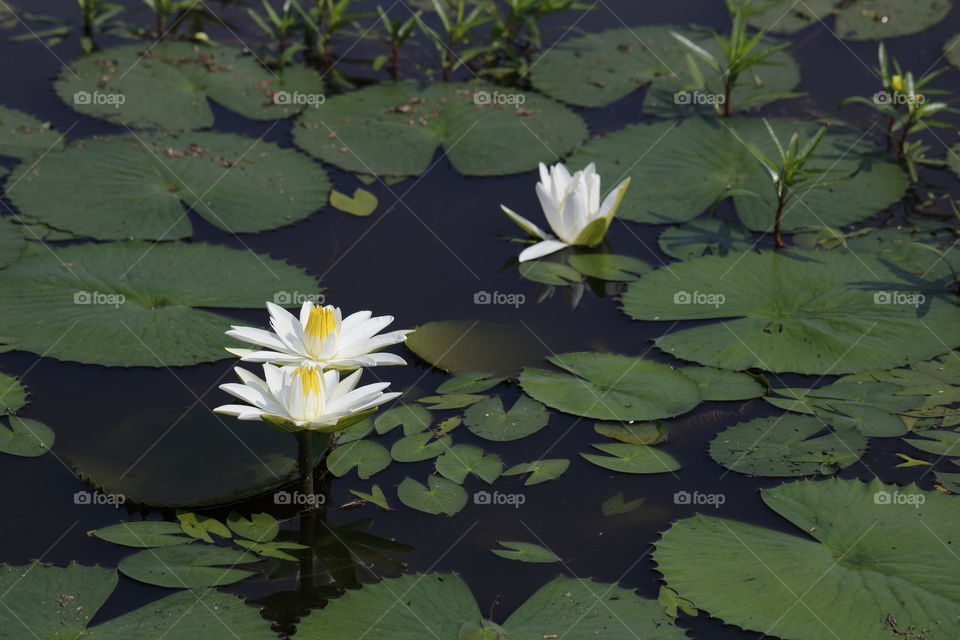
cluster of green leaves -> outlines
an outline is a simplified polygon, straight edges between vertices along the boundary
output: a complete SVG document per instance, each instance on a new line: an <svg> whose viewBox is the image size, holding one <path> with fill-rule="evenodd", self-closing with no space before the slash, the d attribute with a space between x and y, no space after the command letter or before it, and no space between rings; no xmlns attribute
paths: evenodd
<svg viewBox="0 0 960 640"><path fill-rule="evenodd" d="M5 417L9 424L9 428L0 422L0 453L24 457L38 457L47 452L53 445L55 438L54 432L45 424L36 420L23 418L16 414L28 404L28 392L24 385L15 377L0 373L0 416ZM4 344L0 346L0 352L11 350L14 345Z"/></svg>

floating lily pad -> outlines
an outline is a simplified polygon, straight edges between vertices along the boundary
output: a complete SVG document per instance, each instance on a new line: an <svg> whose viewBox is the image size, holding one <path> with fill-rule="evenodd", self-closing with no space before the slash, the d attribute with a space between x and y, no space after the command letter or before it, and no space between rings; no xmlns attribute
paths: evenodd
<svg viewBox="0 0 960 640"><path fill-rule="evenodd" d="M470 394L474 394L489 390L504 381L504 377L496 376L491 374L474 372L469 372L454 377L446 381L436 388L436 393L441 394L461 393Z"/></svg>
<svg viewBox="0 0 960 640"><path fill-rule="evenodd" d="M18 185L8 196L23 215L63 231L99 239L175 239L191 236L192 228L183 206L189 207L208 222L231 233L255 232L299 222L327 204L329 182L323 168L302 153L268 142L225 133L195 132L172 135L146 134L135 136L96 138L75 143L64 151L47 155L39 165L21 164L8 179Z"/></svg>
<svg viewBox="0 0 960 640"><path fill-rule="evenodd" d="M525 369L519 379L524 391L552 408L577 415L604 420L651 420L680 415L695 407L701 400L696 383L671 367L638 357L599 353L571 353L549 357L547 361L569 372L565 373L529 368Z"/></svg>
<svg viewBox="0 0 960 640"><path fill-rule="evenodd" d="M648 445L658 444L667 440L668 433L666 428L663 424L655 422L647 422L623 424L598 422L594 426L595 432L622 442L633 444Z"/></svg>
<svg viewBox="0 0 960 640"><path fill-rule="evenodd" d="M434 438L433 432L428 432L407 436L395 442L390 452L393 459L399 462L414 462L431 459L439 456L450 449L451 437Z"/></svg>
<svg viewBox="0 0 960 640"><path fill-rule="evenodd" d="M570 265L548 259L542 259L525 262L519 265L519 272L522 278L543 284L559 286L565 286L582 281L583 275Z"/></svg>
<svg viewBox="0 0 960 640"><path fill-rule="evenodd" d="M729 253L753 248L756 243L755 237L740 224L715 218L705 218L692 220L669 228L660 234L658 243L662 251L672 257L685 260L706 255L716 255L723 256Z"/></svg>
<svg viewBox="0 0 960 640"><path fill-rule="evenodd" d="M28 393L26 389L20 381L15 377L0 373L0 415L7 415L18 412L21 409L26 406Z"/></svg>
<svg viewBox="0 0 960 640"><path fill-rule="evenodd" d="M92 535L106 541L125 546L139 548L151 548L184 544L193 542L194 538L185 536L180 524L166 521L143 520L112 525L92 531Z"/></svg>
<svg viewBox="0 0 960 640"><path fill-rule="evenodd" d="M918 278L904 279L904 275L872 256L829 252L813 256L781 252L702 257L659 269L630 284L623 298L625 312L635 319L668 321L718 319L723 321L674 331L656 340L657 346L679 358L736 370L757 367L770 371L821 374L849 373L872 368L887 368L927 359L944 351L944 339L960 343L960 335L951 329L960 319L960 310L929 281ZM923 309L903 302L922 291L927 300ZM891 292L899 292L908 298L894 298Z"/></svg>
<svg viewBox="0 0 960 640"><path fill-rule="evenodd" d="M15 416L9 416L10 426L9 430L0 423L0 452L23 457L38 457L49 451L55 441L55 434L48 426L35 420L25 419Z"/></svg>
<svg viewBox="0 0 960 640"><path fill-rule="evenodd" d="M769 232L772 228L776 201L774 187L768 173L747 145L752 145L768 156L776 156L774 144L760 119L741 119L687 120L678 125L672 122L632 125L589 142L572 154L567 163L575 169L594 161L600 174L633 176L633 182L618 211L618 216L639 222L656 223L684 222L696 217L725 198L734 190L747 190L758 196L736 195L735 204L739 217L749 230ZM831 129L820 143L807 168L830 170L823 183L851 176L843 181L808 190L787 205L783 219L784 230L823 225L838 227L861 220L898 201L905 193L909 183L906 173L895 163L874 157L876 149L861 136ZM818 128L817 123L774 119L770 123L781 140L788 139L796 131L809 138ZM656 152L637 157L637 149L654 148Z"/></svg>
<svg viewBox="0 0 960 640"><path fill-rule="evenodd" d="M327 465L328 470L336 476L340 478L356 466L359 478L368 478L386 468L392 461L390 453L385 447L378 443L366 440L359 440L336 447L328 456Z"/></svg>
<svg viewBox="0 0 960 640"><path fill-rule="evenodd" d="M831 475L857 462L867 450L867 439L855 429L831 429L820 419L805 416L787 415L753 420L735 425L718 434L710 446L710 455L720 464L728 469L746 474L770 477L800 476L817 474Z"/></svg>
<svg viewBox="0 0 960 640"><path fill-rule="evenodd" d="M420 175L431 165L437 148L442 147L446 157L457 171L466 175L502 175L535 169L539 162L554 162L570 151L587 136L587 129L580 117L561 105L534 93L510 92L506 97L523 96L523 105L504 104L483 98L503 95L505 89L485 85L440 83L421 88L414 81L373 86L330 98L326 103L303 114L293 132L296 144L318 158L349 171L387 175Z"/></svg>
<svg viewBox="0 0 960 640"><path fill-rule="evenodd" d="M318 74L304 67L290 66L281 73L268 70L250 53L231 47L208 47L182 42L126 45L96 52L75 61L61 74L54 86L59 96L70 106L83 114L106 119L132 128L154 128L168 130L205 128L214 125L214 116L208 98L249 118L264 120L287 118L303 110L311 99L316 103L322 100L323 83Z"/></svg>
<svg viewBox="0 0 960 640"><path fill-rule="evenodd" d="M764 384L755 376L744 373L709 367L685 367L679 371L697 383L701 397L705 401L726 401L745 400L762 396L766 390Z"/></svg>
<svg viewBox="0 0 960 640"><path fill-rule="evenodd" d="M24 112L8 108L0 105L0 155L13 157L21 159L28 159L40 156L47 152L61 149L63 145L63 138L61 134L50 126L50 123L45 123Z"/></svg>
<svg viewBox="0 0 960 640"><path fill-rule="evenodd" d="M427 396L418 399L419 402L430 405L426 408L432 411L439 410L452 410L464 408L491 397L487 395L477 394L446 394L444 395Z"/></svg>
<svg viewBox="0 0 960 640"><path fill-rule="evenodd" d="M23 225L16 225L7 217L0 217L0 267L3 267L17 260L22 256L27 245L27 241L28 237L24 235Z"/></svg>
<svg viewBox="0 0 960 640"><path fill-rule="evenodd" d="M904 438L903 440L919 450L941 456L960 456L960 432L945 430L923 430L915 433L922 438Z"/></svg>
<svg viewBox="0 0 960 640"><path fill-rule="evenodd" d="M681 468L680 464L668 453L647 445L626 443L610 443L606 444L594 444L593 447L607 454L606 456L581 453L581 457L598 466L607 469L624 473L641 474L661 473L675 471Z"/></svg>
<svg viewBox="0 0 960 640"><path fill-rule="evenodd" d="M259 561L256 555L234 549L202 544L192 544L161 547L138 552L123 559L118 566L119 571L129 577L144 583L171 588L191 588L232 584L252 575L253 571L233 568L239 565Z"/></svg>
<svg viewBox="0 0 960 640"><path fill-rule="evenodd" d="M414 509L435 515L439 514L454 515L465 507L467 502L467 493L461 486L445 478L431 475L428 479L428 487L408 477L403 480L398 488L398 496L401 502Z"/></svg>
<svg viewBox="0 0 960 640"><path fill-rule="evenodd" d="M451 448L437 459L435 465L437 473L454 482L462 484L468 475L472 473L489 484L493 483L501 474L503 470L503 464L499 457L494 454L485 454L481 448L470 445L460 444Z"/></svg>
<svg viewBox="0 0 960 640"><path fill-rule="evenodd" d="M72 564L66 567L56 567L36 562L25 566L0 566L0 588L4 594L4 607L0 608L0 626L5 638L31 637L54 638L75 638L89 635L104 640L186 640L200 636L244 640L261 640L272 635L270 622L261 617L257 609L246 606L241 598L212 590L193 590L176 593L94 627L87 626L110 595L118 581L116 572L110 569Z"/></svg>
<svg viewBox="0 0 960 640"><path fill-rule="evenodd" d="M183 532L192 537L211 544L216 543L211 534L216 535L222 538L232 538L232 534L229 528L225 524L214 518L180 510L177 513L177 517L181 525Z"/></svg>
<svg viewBox="0 0 960 640"><path fill-rule="evenodd" d="M375 195L368 191L359 188L354 191L353 197L348 196L335 190L331 191L330 196L330 205L337 209L356 216L365 217L371 215L375 210L378 204L378 200Z"/></svg>
<svg viewBox="0 0 960 640"><path fill-rule="evenodd" d="M502 400L496 396L472 405L464 414L464 423L471 432L484 439L498 441L512 441L531 435L546 426L549 420L549 413L542 404L525 395L521 395L509 411L505 410Z"/></svg>
<svg viewBox="0 0 960 640"><path fill-rule="evenodd" d="M561 559L548 549L540 545L529 543L513 541L498 541L498 544L504 549L491 549L491 552L500 557L523 562L536 563L548 563L561 562Z"/></svg>
<svg viewBox="0 0 960 640"><path fill-rule="evenodd" d="M688 105L681 99L674 103L674 92L693 85L694 79L687 60L689 50L670 34L679 33L724 60L720 46L709 31L664 25L648 25L600 32L567 39L548 49L532 66L531 80L536 88L556 98L575 105L593 107L603 106L626 96L649 82L647 105L651 106L651 97L659 99L654 110L659 113L680 111L691 106L701 106L709 109L711 105ZM758 98L759 94L789 92L799 83L800 75L796 63L787 53L779 52L768 59L774 64L753 69L759 81L745 82L735 91L731 102L735 106L752 96L750 106L758 106L770 102L773 98ZM702 63L701 68L705 83L704 93L715 94L721 87L718 74ZM765 48L775 45L769 37L760 46Z"/></svg>
<svg viewBox="0 0 960 640"><path fill-rule="evenodd" d="M960 634L960 577L949 549L960 541L960 513L956 498L936 491L871 482L835 479L788 483L760 492L765 503L797 528L789 533L731 520L700 515L675 523L657 544L654 558L669 587L701 609L731 625L789 640L821 640L825 637L883 640L917 632L930 640L947 640ZM802 607L796 602L803 593Z"/></svg>
<svg viewBox="0 0 960 640"><path fill-rule="evenodd" d="M248 518L233 511L228 517L227 524L231 530L237 535L255 542L264 543L274 540L279 532L279 525L276 519L268 513L259 513L253 514Z"/></svg>
<svg viewBox="0 0 960 640"><path fill-rule="evenodd" d="M374 504L385 510L392 510L388 501L382 489L377 485L373 485L369 493L362 492L354 489L350 489L349 492L353 495L361 499Z"/></svg>
<svg viewBox="0 0 960 640"><path fill-rule="evenodd" d="M522 475L529 474L524 483L525 486L530 486L559 478L569 467L570 461L566 459L546 459L533 462L519 464L512 467L503 472L504 476Z"/></svg>
<svg viewBox="0 0 960 640"><path fill-rule="evenodd" d="M854 40L882 40L921 32L941 22L949 13L952 7L950 0L917 0L907 4L893 0L858 0L854 3L841 0L808 0L799 4L791 0L782 0L771 2L764 0L753 0L758 7L770 7L749 19L750 24L758 28L775 33L792 33L809 25L828 21L828 28L839 38ZM830 28L828 20L832 15L836 15L836 23Z"/></svg>
<svg viewBox="0 0 960 640"><path fill-rule="evenodd" d="M278 290L316 292L316 281L298 268L263 255L211 245L173 243L158 245L140 242L78 245L36 252L0 272L0 327L18 339L17 348L53 358L112 366L182 366L226 358L224 331L232 324L228 318L193 307L216 308L262 307L265 300L273 300Z"/></svg>
<svg viewBox="0 0 960 640"><path fill-rule="evenodd" d="M457 374L488 370L493 375L515 375L524 365L541 360L546 349L530 331L523 326L474 320L451 320L425 323L409 336L405 344L408 348L425 361L448 372Z"/></svg>
<svg viewBox="0 0 960 640"><path fill-rule="evenodd" d="M403 434L407 436L425 431L432 423L432 417L428 410L418 405L411 404L394 407L379 414L374 422L377 433L384 434L399 426L403 426Z"/></svg>
<svg viewBox="0 0 960 640"><path fill-rule="evenodd" d="M652 269L646 262L630 256L611 254L592 253L572 255L567 262L583 275L609 281L631 281Z"/></svg>

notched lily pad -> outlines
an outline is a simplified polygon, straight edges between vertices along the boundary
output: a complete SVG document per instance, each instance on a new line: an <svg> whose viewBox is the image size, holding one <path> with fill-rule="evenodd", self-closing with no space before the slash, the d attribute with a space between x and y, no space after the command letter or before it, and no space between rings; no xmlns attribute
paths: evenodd
<svg viewBox="0 0 960 640"><path fill-rule="evenodd" d="M40 156L46 152L60 150L63 146L63 136L47 122L43 122L26 113L0 105L0 155L13 157L25 160Z"/></svg>

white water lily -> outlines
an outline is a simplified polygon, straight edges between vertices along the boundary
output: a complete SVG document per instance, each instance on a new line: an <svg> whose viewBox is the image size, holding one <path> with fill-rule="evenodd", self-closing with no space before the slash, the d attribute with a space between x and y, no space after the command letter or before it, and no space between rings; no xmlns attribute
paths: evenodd
<svg viewBox="0 0 960 640"><path fill-rule="evenodd" d="M276 304L267 303L272 331L248 327L233 326L226 335L265 348L260 350L227 348L229 352L240 357L243 361L295 366L306 365L327 369L349 370L380 365L405 365L405 361L399 355L377 352L385 347L402 342L412 330L400 330L378 335L380 331L393 321L393 316L372 317L372 311L360 311L343 318L340 309L329 305L323 306L307 301L302 306L298 318Z"/></svg>
<svg viewBox="0 0 960 640"><path fill-rule="evenodd" d="M341 380L338 370L321 371L312 366L286 367L263 364L264 380L241 368L234 369L243 383L222 384L220 388L250 405L232 404L217 407L214 412L234 416L241 420L267 422L273 426L288 431L312 430L330 432L344 428L364 417L378 406L401 395L395 392L382 393L389 383L377 383L356 388L362 370L358 370Z"/></svg>
<svg viewBox="0 0 960 640"><path fill-rule="evenodd" d="M546 233L537 226L502 204L501 209L525 231L542 240L522 251L518 260L522 262L542 257L571 245L593 246L602 241L629 185L630 178L623 180L600 204L601 182L593 163L572 175L561 162L549 168L540 162L540 180L535 190L548 223L555 236Z"/></svg>

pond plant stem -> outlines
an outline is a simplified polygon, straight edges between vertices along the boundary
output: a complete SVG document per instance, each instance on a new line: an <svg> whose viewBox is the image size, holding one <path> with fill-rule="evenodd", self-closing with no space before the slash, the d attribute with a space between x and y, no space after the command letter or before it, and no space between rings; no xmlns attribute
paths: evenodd
<svg viewBox="0 0 960 640"><path fill-rule="evenodd" d="M314 589L313 580L313 547L316 510L312 500L315 493L312 447L312 431L305 429L297 432L298 448L298 468L301 480L301 493L304 499L304 507L300 517L300 543L306 546L301 555L298 585L303 601L307 602Z"/></svg>

